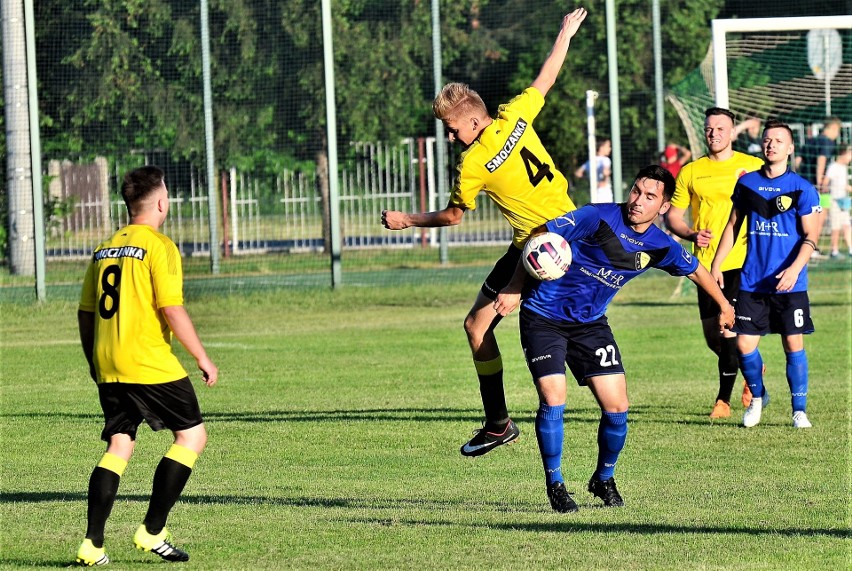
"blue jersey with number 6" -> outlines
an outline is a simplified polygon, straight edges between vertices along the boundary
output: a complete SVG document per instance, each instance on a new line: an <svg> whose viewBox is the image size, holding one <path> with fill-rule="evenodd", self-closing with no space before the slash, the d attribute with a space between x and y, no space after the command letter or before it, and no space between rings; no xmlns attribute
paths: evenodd
<svg viewBox="0 0 852 571"><path fill-rule="evenodd" d="M804 236L800 220L804 216L820 212L819 197L815 187L802 177L788 170L785 174L774 178L765 177L762 169L742 176L735 187L732 199L741 219L745 219L747 242L747 252L741 275L740 290L761 293L777 293L778 274L791 265L797 256ZM806 291L808 284L808 273L806 264L799 274L796 284L788 293Z"/></svg>

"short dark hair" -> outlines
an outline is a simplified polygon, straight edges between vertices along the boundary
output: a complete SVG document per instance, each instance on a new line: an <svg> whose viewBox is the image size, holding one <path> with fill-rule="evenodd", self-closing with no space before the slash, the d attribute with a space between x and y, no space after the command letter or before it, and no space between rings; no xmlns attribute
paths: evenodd
<svg viewBox="0 0 852 571"><path fill-rule="evenodd" d="M764 125L763 133L765 134L767 130L776 128L780 128L786 130L790 136L791 140L795 142L795 138L793 134L792 130L789 125L775 118L767 119Z"/></svg>
<svg viewBox="0 0 852 571"><path fill-rule="evenodd" d="M161 187L164 182L164 171L156 166L145 166L133 170L126 173L123 179L121 190L121 195L130 214L133 215L133 206L144 200L153 192Z"/></svg>
<svg viewBox="0 0 852 571"><path fill-rule="evenodd" d="M736 124L736 119L734 113L728 109L719 107L710 107L704 111L705 119L711 116L722 115L729 117L734 124Z"/></svg>
<svg viewBox="0 0 852 571"><path fill-rule="evenodd" d="M661 166L652 164L644 167L639 170L634 180L634 183L639 180L645 178L662 182L664 186L663 190L664 202L670 202L675 191L675 178L668 170Z"/></svg>

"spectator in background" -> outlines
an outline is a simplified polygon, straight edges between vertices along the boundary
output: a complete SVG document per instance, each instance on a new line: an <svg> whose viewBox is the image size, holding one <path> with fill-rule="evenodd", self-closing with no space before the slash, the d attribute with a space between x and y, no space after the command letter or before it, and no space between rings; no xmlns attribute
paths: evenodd
<svg viewBox="0 0 852 571"><path fill-rule="evenodd" d="M612 163L609 155L611 154L612 148L611 140L607 138L599 141L597 145L596 157L597 185L596 190L590 183L590 202L595 203L609 203L613 202L613 193L611 181ZM585 177L590 168L590 161L586 161L585 163L575 170L575 177L579 179Z"/></svg>
<svg viewBox="0 0 852 571"><path fill-rule="evenodd" d="M812 183L820 194L820 204L822 211L818 219L818 237L821 236L827 214L831 205L831 197L829 193L828 181L825 175L828 164L835 153L836 143L841 131L841 120L836 117L828 117L820 134L807 140L802 151L796 160L796 172ZM811 256L815 258L822 257L816 248Z"/></svg>
<svg viewBox="0 0 852 571"><path fill-rule="evenodd" d="M690 159L692 155L690 150L677 144L669 143L661 154L660 165L671 173L674 178L676 178L681 169Z"/></svg>
<svg viewBox="0 0 852 571"><path fill-rule="evenodd" d="M762 148L763 140L761 119L750 115L746 120L738 124L735 128L736 139L733 145L734 150L740 152L763 158L763 150Z"/></svg>
<svg viewBox="0 0 852 571"><path fill-rule="evenodd" d="M852 201L850 194L852 187L849 183L849 166L852 161L852 145L846 144L838 154L836 160L830 163L826 171L831 198L830 213L831 235L831 258L839 258L839 239L842 229L849 256L852 256L852 228L850 224L850 208Z"/></svg>

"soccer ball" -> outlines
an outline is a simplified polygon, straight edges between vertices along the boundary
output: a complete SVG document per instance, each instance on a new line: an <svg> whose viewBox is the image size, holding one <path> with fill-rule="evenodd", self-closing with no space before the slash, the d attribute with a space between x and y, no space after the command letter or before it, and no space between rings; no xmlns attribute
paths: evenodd
<svg viewBox="0 0 852 571"><path fill-rule="evenodd" d="M562 236L551 232L546 233L535 236L528 241L523 250L523 264L528 273L537 279L548 281L555 280L563 276L570 266L572 259L572 252L569 244Z"/></svg>

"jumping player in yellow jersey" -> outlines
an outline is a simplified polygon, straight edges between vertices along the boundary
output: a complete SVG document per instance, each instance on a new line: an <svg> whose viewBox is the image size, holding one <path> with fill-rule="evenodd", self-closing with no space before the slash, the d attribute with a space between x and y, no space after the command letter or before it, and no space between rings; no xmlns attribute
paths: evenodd
<svg viewBox="0 0 852 571"><path fill-rule="evenodd" d="M169 512L180 495L197 458L206 445L207 435L198 402L187 373L171 350L172 333L195 359L208 387L217 382L218 369L209 358L183 305L181 257L175 244L158 230L168 214L169 200L162 169L150 166L133 170L124 177L121 191L131 222L95 249L84 279L78 313L80 339L92 378L97 384L105 425L100 438L107 442L107 450L91 474L88 491L88 528L77 554L77 563L89 566L109 563L104 547L104 528L116 496L120 479L134 451L137 430L143 419L154 431L166 428L173 432L175 441L156 468L148 511L132 540L138 549L153 552L168 561L187 561L188 554L174 546L165 525Z"/></svg>
<svg viewBox="0 0 852 571"><path fill-rule="evenodd" d="M445 85L433 103L434 114L447 127L449 141L459 143L465 147L457 167L457 178L447 207L439 211L409 214L397 211L382 211L382 224L391 231L413 227L440 227L460 224L466 211L476 209L476 197L480 191L485 192L497 205L514 230L513 242L486 279L464 323L478 377L485 415L485 425L460 449L463 456L479 456L518 438L519 430L508 414L503 387L503 368L501 354L493 331L502 318L492 305L498 294L512 277L524 244L531 231L545 222L575 208L568 195L568 181L556 167L531 125L544 105L544 98L553 85L566 57L570 42L587 15L586 9L579 8L564 16L559 34L537 77L528 88L508 103L500 107L496 118L491 118L481 97L465 84L453 83Z"/></svg>
<svg viewBox="0 0 852 571"><path fill-rule="evenodd" d="M666 216L666 225L676 236L694 243L693 251L700 263L709 270L732 208L731 197L738 178L745 174L759 169L764 164L761 158L734 151L732 146L735 139L734 114L727 109L712 107L705 111L704 134L709 154L684 166L678 174L675 193L671 201L671 207ZM719 389L710 418L730 418L730 401L738 370L738 359L736 335L727 329L720 334L717 321L719 307L703 290L698 289L698 303L705 341L718 358ZM729 302L734 306L739 290L739 277L745 256L745 234L741 232L722 269L725 281L724 293ZM745 384L742 398L744 407L750 404L751 395ZM685 212L691 207L692 227L685 221Z"/></svg>

